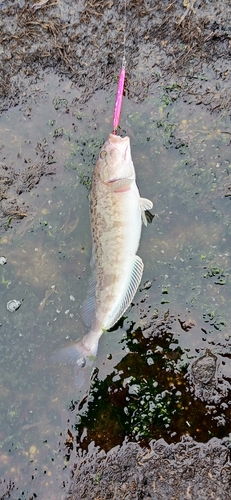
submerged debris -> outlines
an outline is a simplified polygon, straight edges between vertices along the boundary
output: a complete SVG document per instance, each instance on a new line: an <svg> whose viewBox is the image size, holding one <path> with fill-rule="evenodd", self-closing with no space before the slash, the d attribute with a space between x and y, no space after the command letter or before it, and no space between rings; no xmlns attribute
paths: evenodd
<svg viewBox="0 0 231 500"><path fill-rule="evenodd" d="M2 256L0 258L0 265L3 265L7 263L7 261L6 257Z"/></svg>

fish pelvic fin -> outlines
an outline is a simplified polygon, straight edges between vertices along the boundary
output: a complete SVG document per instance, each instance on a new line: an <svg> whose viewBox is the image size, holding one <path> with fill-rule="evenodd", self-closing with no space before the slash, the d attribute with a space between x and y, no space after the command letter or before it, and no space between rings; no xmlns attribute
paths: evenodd
<svg viewBox="0 0 231 500"><path fill-rule="evenodd" d="M145 212L145 210L149 210L153 208L153 203L148 199L144 198L140 198L140 203L141 215L143 223L147 226L147 220Z"/></svg>

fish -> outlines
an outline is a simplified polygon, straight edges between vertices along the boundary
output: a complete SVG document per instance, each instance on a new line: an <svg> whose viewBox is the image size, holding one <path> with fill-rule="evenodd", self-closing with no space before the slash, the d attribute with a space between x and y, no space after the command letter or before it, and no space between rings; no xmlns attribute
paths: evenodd
<svg viewBox="0 0 231 500"><path fill-rule="evenodd" d="M144 266L142 259L137 255L141 234L142 222L147 226L146 210L150 210L154 204L149 200L141 197L136 182L136 175L131 155L130 140L128 136L124 137L110 133L100 152L93 174L90 195L90 214L92 241L91 274L88 293L82 307L84 323L89 327L89 332L79 341L61 350L55 360L65 360L80 368L91 365L97 354L99 340L103 333L107 331L115 325L123 315L131 303L140 284Z"/></svg>

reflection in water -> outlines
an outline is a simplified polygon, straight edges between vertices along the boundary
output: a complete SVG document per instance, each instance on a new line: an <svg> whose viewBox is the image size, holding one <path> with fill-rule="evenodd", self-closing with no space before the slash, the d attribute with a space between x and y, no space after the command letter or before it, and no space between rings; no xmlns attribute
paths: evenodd
<svg viewBox="0 0 231 500"><path fill-rule="evenodd" d="M148 325L148 335L144 335L146 328L130 329L126 339L121 340L129 351L102 381L95 372L90 391L80 404L71 403L71 409L76 415L75 432L77 447L86 450L89 444L93 441L107 451L112 447L122 443L125 437L147 444L151 437L157 439L162 437L168 442L177 442L183 433L204 442L214 436L222 438L231 432L229 400L231 376L222 383L217 383L217 356L208 350L205 355L197 358L190 367L190 362L184 358L184 354L175 336L178 319L166 312L164 316L153 318ZM224 383L229 390L223 393ZM67 456L71 453L67 442Z"/></svg>

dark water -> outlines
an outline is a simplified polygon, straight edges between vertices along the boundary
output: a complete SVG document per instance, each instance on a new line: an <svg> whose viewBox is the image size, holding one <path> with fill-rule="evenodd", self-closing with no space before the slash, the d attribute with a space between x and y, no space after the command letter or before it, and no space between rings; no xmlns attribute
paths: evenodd
<svg viewBox="0 0 231 500"><path fill-rule="evenodd" d="M155 95L138 105L125 98L121 133L130 135L134 163L141 195L154 201L153 213L158 214L143 231L139 254L146 265L142 283L133 303L116 329L102 337L94 370L85 374L86 382L80 391L75 384L75 377L72 367L51 365L50 357L56 350L81 337L86 331L81 318L81 305L86 293L91 246L88 210L88 193L91 174L100 146L110 131L115 88L109 93L100 91L85 105L80 105L77 98L78 90L67 80L61 81L52 74L43 76L43 81L31 86L31 98L2 115L0 122L1 138L1 160L18 172L42 161L42 155L52 158L51 167L57 173L42 177L36 189L20 194L20 199L30 206L28 216L18 223L7 222L13 227L1 233L0 254L8 259L0 269L1 296L0 309L1 328L0 377L0 461L0 495L5 493L10 480L14 483L12 498L33 498L34 493L40 498L64 498L70 482L70 467L75 463L75 447L85 449L92 440L107 450L123 441L125 436L145 443L151 438L164 437L168 442L178 440L185 432L203 443L213 436L220 437L230 434L230 389L231 367L230 361L231 331L230 247L231 243L230 208L230 152L229 117L225 112L217 116L194 104L182 102L178 85L173 82L166 87L158 87ZM21 307L12 314L5 306L13 299L21 301Z"/></svg>

